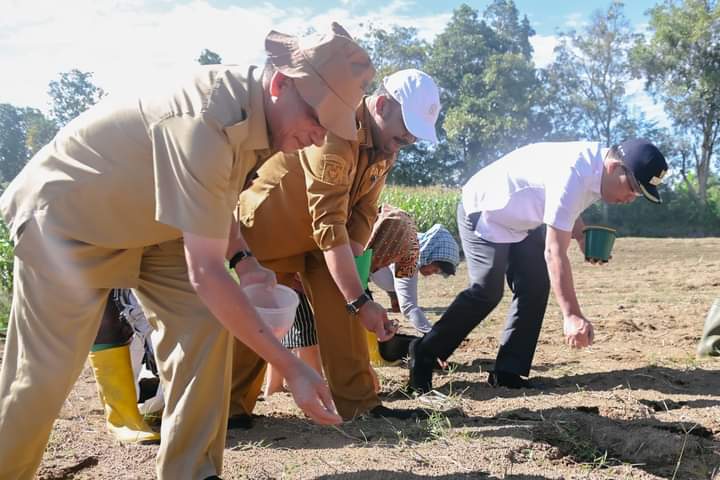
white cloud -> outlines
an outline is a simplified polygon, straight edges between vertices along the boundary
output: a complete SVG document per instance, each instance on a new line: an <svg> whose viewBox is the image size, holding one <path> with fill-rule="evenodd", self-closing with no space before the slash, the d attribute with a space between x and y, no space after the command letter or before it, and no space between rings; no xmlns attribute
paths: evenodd
<svg viewBox="0 0 720 480"><path fill-rule="evenodd" d="M579 12L574 12L566 15L565 20L563 25L571 29L579 29L588 24L588 21L585 13Z"/></svg>
<svg viewBox="0 0 720 480"><path fill-rule="evenodd" d="M364 10L358 15L353 7L359 2L347 1L328 11L318 12L308 8L281 8L272 3L263 3L253 7L217 7L208 0L193 0L180 4L154 2L154 7L141 0L75 0L68 2L53 0L0 0L3 13L0 22L0 101L46 109L49 100L46 94L48 83L63 72L74 68L94 72L95 83L111 93L138 89L147 83L158 83L166 78L174 78L196 66L195 60L204 47L220 54L225 63L248 64L262 63L264 55L263 38L269 30L274 29L292 34L303 34L309 27L323 32L331 21L338 21L356 36L360 36L371 26L385 28L395 25L418 28L419 37L430 40L442 30L450 18L450 13L430 16L417 16L417 6L407 0L393 0L380 9Z"/></svg>
<svg viewBox="0 0 720 480"><path fill-rule="evenodd" d="M662 104L656 103L648 94L645 90L643 79L635 79L628 82L625 86L629 104L631 108L635 108L645 113L647 119L655 122L662 127L670 127L671 123L664 110Z"/></svg>
<svg viewBox="0 0 720 480"><path fill-rule="evenodd" d="M555 58L554 49L559 43L559 38L554 35L535 35L530 38L530 42L533 48L533 59L537 68L544 68L554 61Z"/></svg>

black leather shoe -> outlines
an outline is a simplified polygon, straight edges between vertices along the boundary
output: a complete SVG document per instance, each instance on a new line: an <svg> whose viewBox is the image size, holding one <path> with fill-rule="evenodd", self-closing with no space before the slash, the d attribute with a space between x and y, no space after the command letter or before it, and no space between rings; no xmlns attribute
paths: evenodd
<svg viewBox="0 0 720 480"><path fill-rule="evenodd" d="M206 477L205 480L222 480L221 477L217 476L218 475L214 475L212 476Z"/></svg>
<svg viewBox="0 0 720 480"><path fill-rule="evenodd" d="M493 371L489 373L488 384L493 387L504 387L512 389L543 389L544 387L541 383L524 378L519 375L513 373L501 371Z"/></svg>
<svg viewBox="0 0 720 480"><path fill-rule="evenodd" d="M245 414L238 414L228 418L228 429L251 429L254 424L254 420L253 415Z"/></svg>
<svg viewBox="0 0 720 480"><path fill-rule="evenodd" d="M390 408L386 407L383 405L378 405L368 412L373 418L392 418L401 420L416 419L427 419L430 415L425 411L418 408L412 409Z"/></svg>
<svg viewBox="0 0 720 480"><path fill-rule="evenodd" d="M426 393L432 391L432 374L435 363L434 358L423 356L418 350L418 345L422 339L416 339L411 342L409 346L409 368L410 372L408 389L412 392L419 393Z"/></svg>

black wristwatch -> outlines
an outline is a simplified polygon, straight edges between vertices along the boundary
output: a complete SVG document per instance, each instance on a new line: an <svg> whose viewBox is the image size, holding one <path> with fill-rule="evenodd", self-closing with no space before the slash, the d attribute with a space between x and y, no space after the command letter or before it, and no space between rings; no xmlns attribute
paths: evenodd
<svg viewBox="0 0 720 480"><path fill-rule="evenodd" d="M235 269L236 264L246 258L253 257L253 255L250 251L246 250L241 250L236 253L232 256L228 262L229 267L231 270Z"/></svg>
<svg viewBox="0 0 720 480"><path fill-rule="evenodd" d="M358 314L362 306L369 301L373 300L365 291L361 296L354 300L346 304L346 308L349 313L354 314Z"/></svg>

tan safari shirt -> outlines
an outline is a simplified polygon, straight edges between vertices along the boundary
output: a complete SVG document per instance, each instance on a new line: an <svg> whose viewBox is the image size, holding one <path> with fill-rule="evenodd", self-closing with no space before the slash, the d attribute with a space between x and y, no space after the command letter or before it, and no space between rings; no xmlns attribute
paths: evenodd
<svg viewBox="0 0 720 480"><path fill-rule="evenodd" d="M201 69L191 81L169 95L119 103L108 97L63 128L53 142L42 149L25 167L0 198L0 210L18 247L22 245L22 226L32 218L58 236L110 251L116 258L112 269L100 267L99 276L126 280L138 266L143 247L182 237L182 231L213 238L227 238L239 192L249 172L270 155L259 69L215 65ZM127 261L117 262L117 255L126 257ZM21 257L22 248L16 248L16 254Z"/></svg>
<svg viewBox="0 0 720 480"><path fill-rule="evenodd" d="M293 154L278 153L272 157L258 170L257 175L248 189L241 193L237 211L237 218L243 226L242 232L254 254L263 262L291 257L314 250L327 250L353 240L364 245L369 238L377 213L377 204L388 173L396 157L384 155L375 150L370 128L370 115L364 99L357 112L359 126L358 141L348 141L329 133L322 148L312 146Z"/></svg>

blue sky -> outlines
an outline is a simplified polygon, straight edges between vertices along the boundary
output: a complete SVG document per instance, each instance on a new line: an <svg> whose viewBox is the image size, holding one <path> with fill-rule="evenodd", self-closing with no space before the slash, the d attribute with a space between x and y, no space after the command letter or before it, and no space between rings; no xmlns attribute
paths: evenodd
<svg viewBox="0 0 720 480"><path fill-rule="evenodd" d="M61 72L76 68L93 72L96 83L112 94L131 93L150 84L159 87L196 66L195 59L204 47L218 52L226 63L244 64L262 62L264 36L271 28L297 35L311 27L322 32L332 20L338 21L356 36L361 36L368 25L383 27L396 25L416 27L422 37L430 40L442 30L460 1L414 0L273 0L264 2L219 0L0 0L0 90L0 103L8 102L18 106L32 106L46 111L48 106L47 85ZM515 0L521 15L527 15L537 35L531 39L535 52L535 63L541 66L551 61L558 32L580 27L588 22L593 11L607 8L611 1L591 0L582 1ZM627 1L624 11L636 30L643 31L647 22L646 11L657 2L647 0ZM633 104L647 112L650 117L662 120L662 111L642 91L642 82L636 81L628 85ZM489 1L465 2L482 13Z"/></svg>

